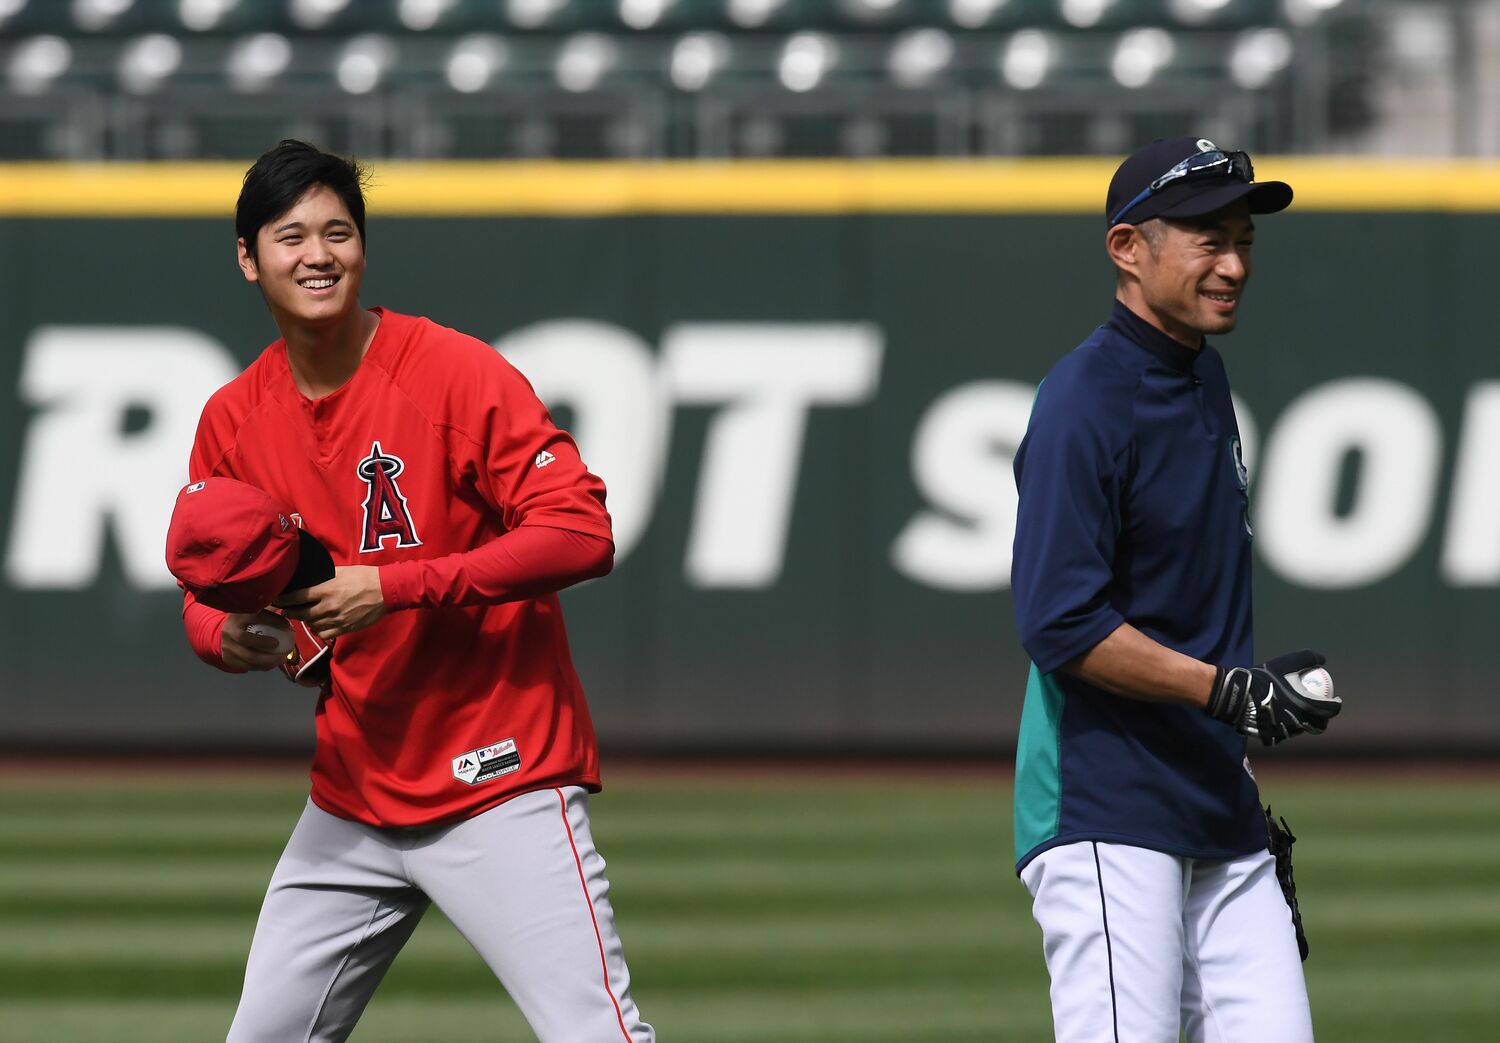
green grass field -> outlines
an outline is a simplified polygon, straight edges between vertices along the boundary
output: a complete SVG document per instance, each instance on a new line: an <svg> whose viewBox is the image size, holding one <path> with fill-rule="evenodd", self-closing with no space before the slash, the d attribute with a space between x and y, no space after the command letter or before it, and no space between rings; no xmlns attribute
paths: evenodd
<svg viewBox="0 0 1500 1043"><path fill-rule="evenodd" d="M592 806L596 837L607 859L637 1000L665 1043L950 1043L1050 1039L1045 974L1027 897L1011 870L1008 785L993 777L974 780L620 773ZM260 896L305 795L300 771L219 777L200 773L0 777L0 1043L170 1043L224 1038ZM1298 832L1297 873L1314 954L1307 968L1319 1041L1361 1043L1492 1040L1500 1023L1500 776L1442 781L1369 772L1342 778L1301 773L1262 783L1267 796ZM362 1043L533 1039L486 968L435 911L403 952L353 1038Z"/></svg>

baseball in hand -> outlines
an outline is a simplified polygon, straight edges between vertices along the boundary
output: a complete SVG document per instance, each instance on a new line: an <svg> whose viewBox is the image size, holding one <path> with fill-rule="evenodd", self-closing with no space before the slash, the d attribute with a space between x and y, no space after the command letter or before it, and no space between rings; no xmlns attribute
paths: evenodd
<svg viewBox="0 0 1500 1043"><path fill-rule="evenodd" d="M1300 674L1298 679L1301 685L1308 693L1316 698L1324 700L1331 700L1334 696L1334 687L1331 675L1328 670L1322 667L1316 667Z"/></svg>
<svg viewBox="0 0 1500 1043"><path fill-rule="evenodd" d="M278 643L274 650L275 654L285 654L292 649L294 641L290 625L284 622L275 623L263 622L257 622L249 623L245 628L248 633L274 638Z"/></svg>

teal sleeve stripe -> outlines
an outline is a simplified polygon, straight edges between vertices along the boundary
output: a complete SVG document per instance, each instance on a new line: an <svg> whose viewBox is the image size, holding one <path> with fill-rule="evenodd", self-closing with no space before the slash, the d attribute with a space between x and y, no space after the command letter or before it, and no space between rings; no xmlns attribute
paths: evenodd
<svg viewBox="0 0 1500 1043"><path fill-rule="evenodd" d="M1051 674L1042 675L1033 663L1029 673L1017 746L1017 760L1014 796L1014 837L1016 858L1018 862L1035 847L1058 836L1061 806L1060 765L1060 722L1063 693Z"/></svg>

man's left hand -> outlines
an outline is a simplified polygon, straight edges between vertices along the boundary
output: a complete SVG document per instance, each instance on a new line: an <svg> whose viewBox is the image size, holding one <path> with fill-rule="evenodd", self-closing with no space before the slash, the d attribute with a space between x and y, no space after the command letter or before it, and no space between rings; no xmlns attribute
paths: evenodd
<svg viewBox="0 0 1500 1043"><path fill-rule="evenodd" d="M283 594L274 604L290 618L305 621L319 638L328 641L371 625L384 616L387 612L380 583L378 566L339 566L333 579L311 587Z"/></svg>
<svg viewBox="0 0 1500 1043"><path fill-rule="evenodd" d="M1297 676L1325 663L1325 657L1314 651L1306 649L1275 658L1255 667L1219 668L1206 708L1209 715L1232 725L1242 734L1258 737L1264 746L1274 745L1298 734L1321 734L1341 708L1341 700L1336 695L1326 699L1314 697L1297 682Z"/></svg>

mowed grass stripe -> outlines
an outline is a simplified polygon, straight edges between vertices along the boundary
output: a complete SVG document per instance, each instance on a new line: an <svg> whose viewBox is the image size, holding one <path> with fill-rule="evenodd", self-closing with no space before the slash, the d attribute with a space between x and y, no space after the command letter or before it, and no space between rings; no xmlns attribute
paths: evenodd
<svg viewBox="0 0 1500 1043"><path fill-rule="evenodd" d="M1493 803L1500 779L1477 780L1471 785L1396 784L1309 781L1293 786L1283 782L1277 787L1285 795L1263 794L1279 815L1285 815L1297 836L1311 838L1327 830L1330 835L1366 835L1404 844L1412 837L1462 833L1487 825L1500 827L1500 808ZM1401 823L1401 830L1391 828L1396 820Z"/></svg>
<svg viewBox="0 0 1500 1043"><path fill-rule="evenodd" d="M1319 922L1336 926L1361 927L1371 924L1403 925L1417 927L1430 923L1445 926L1469 923L1500 923L1500 867L1496 867L1497 874L1487 882L1477 880L1472 887L1423 891L1421 878L1388 879L1384 890L1374 893L1363 891L1352 893L1342 888L1318 886L1299 887L1299 894L1306 903L1309 914L1315 914Z"/></svg>
<svg viewBox="0 0 1500 1043"><path fill-rule="evenodd" d="M36 898L21 894L7 897L0 894L0 918L11 923L45 925L53 923L81 922L102 925L141 922L170 922L186 930L194 923L227 915L238 915L253 920L259 908L265 890L263 886L255 891L225 895L212 893L181 896L152 894L130 896L99 892L75 895L59 892L50 896Z"/></svg>
<svg viewBox="0 0 1500 1043"><path fill-rule="evenodd" d="M189 861L152 861L112 859L102 854L92 859L13 861L0 864L0 901L14 897L46 898L67 893L121 896L233 895L249 892L263 893L275 858L206 857Z"/></svg>
<svg viewBox="0 0 1500 1043"><path fill-rule="evenodd" d="M232 994L212 999L193 999L164 1002L158 998L74 998L65 1003L31 997L7 998L0 1022L0 1043L169 1043L223 1039L230 1024L238 989Z"/></svg>
<svg viewBox="0 0 1500 1043"><path fill-rule="evenodd" d="M223 958L239 949L247 952L255 919L241 916L203 916L196 918L191 931L182 930L181 924L156 920L130 921L91 920L42 923L21 921L10 918L0 919L0 937L5 939L0 965L54 962L134 960L162 964Z"/></svg>
<svg viewBox="0 0 1500 1043"><path fill-rule="evenodd" d="M1051 1020L1045 999L1045 984L1029 980L1010 988L993 987L978 1003L972 991L939 984L896 987L874 995L864 990L831 990L818 994L793 995L757 989L675 995L653 1002L646 998L642 1009L665 1040L687 1043L765 1043L769 1040L803 1043L981 1043L1050 1039Z"/></svg>
<svg viewBox="0 0 1500 1043"><path fill-rule="evenodd" d="M110 814L44 816L0 815L0 828L7 839L7 851L23 849L40 854L53 847L66 850L79 846L117 850L150 850L149 845L179 845L185 843L203 848L231 848L238 851L248 846L283 845L297 816L279 812L247 816L199 816L162 813L139 814L118 812Z"/></svg>
<svg viewBox="0 0 1500 1043"><path fill-rule="evenodd" d="M1390 837L1360 834L1325 838L1318 833L1300 834L1294 851L1299 869L1304 864L1311 869L1335 868L1340 871L1363 865L1377 865L1389 871L1412 869L1424 870L1433 865L1500 864L1500 835L1477 835L1464 831L1455 830L1427 834L1417 843L1393 844Z"/></svg>
<svg viewBox="0 0 1500 1043"><path fill-rule="evenodd" d="M1382 1040L1419 1040L1448 1041L1493 1039L1500 1008L1500 993L1495 989L1499 967L1494 959L1476 964L1418 967L1388 951L1383 965L1332 965L1330 960L1308 967L1309 994L1318 1024L1342 1026L1334 1036L1319 1035L1320 1039L1364 1041L1372 1037ZM1401 1025L1408 1027L1405 1036L1395 1030ZM1483 1026L1483 1031L1463 1031ZM1422 1032L1408 1031L1421 1026Z"/></svg>
<svg viewBox="0 0 1500 1043"><path fill-rule="evenodd" d="M307 781L293 784L283 780L274 784L252 781L239 783L232 779L202 781L198 775L190 775L177 785L149 780L95 778L86 785L34 780L18 786L14 780L0 779L0 817L14 815L24 819L39 816L52 816L60 819L73 814L107 816L125 813L145 815L176 815L209 818L216 811L231 810L245 817L285 813L296 814L307 800Z"/></svg>
<svg viewBox="0 0 1500 1043"><path fill-rule="evenodd" d="M1424 893L1442 896L1451 895L1461 898L1471 892L1491 889L1500 875L1500 857L1477 857L1446 862L1439 859L1430 862L1393 855L1388 861L1378 857L1340 859L1325 852L1317 858L1303 858L1300 849L1294 855L1297 885L1326 890L1332 895L1375 895L1393 888L1407 890L1419 882L1425 885L1412 896L1420 901Z"/></svg>

